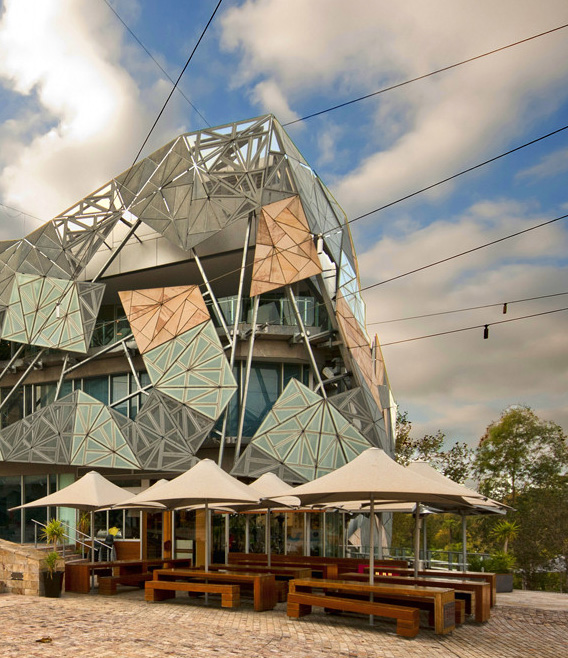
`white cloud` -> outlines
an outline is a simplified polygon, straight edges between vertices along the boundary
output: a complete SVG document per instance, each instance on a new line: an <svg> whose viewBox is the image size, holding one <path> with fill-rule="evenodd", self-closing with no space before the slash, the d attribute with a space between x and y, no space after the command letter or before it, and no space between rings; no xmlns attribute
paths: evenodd
<svg viewBox="0 0 568 658"><path fill-rule="evenodd" d="M520 171L517 175L517 179L543 179L559 175L568 171L568 148L564 148L556 151L545 156L535 165Z"/></svg>
<svg viewBox="0 0 568 658"><path fill-rule="evenodd" d="M481 436L490 419L498 417L501 410L511 403L527 403L538 412L568 427L568 414L564 411L555 418L551 414L560 407L568 383L568 371L562 357L566 349L565 327L568 311L490 326L488 340L483 339L483 325L568 306L568 296L509 305L507 315L502 314L502 303L541 295L567 291L568 267L558 267L555 261L567 252L568 234L560 222L396 281L364 292L370 333L378 332L381 344L470 327L478 329L383 347L393 392L402 409L408 409L417 435L443 429L450 438L474 441ZM477 203L459 217L443 219L408 234L405 218L401 231L395 222L390 228L389 236L359 256L362 285L366 286L520 229L537 224L538 216L513 201ZM495 303L496 307L393 323L375 325L374 322Z"/></svg>
<svg viewBox="0 0 568 658"><path fill-rule="evenodd" d="M4 202L46 219L53 217L130 165L149 125L149 102L141 93L137 83L120 64L123 52L122 27L104 4L72 0L7 0L0 22L0 75L6 87L22 99L25 111L4 124L2 131L3 145L0 180L0 189ZM9 140L4 139L10 130Z"/></svg>
<svg viewBox="0 0 568 658"><path fill-rule="evenodd" d="M560 0L551 0L538 4L486 0L468 4L437 0L426 3L404 3L331 0L249 0L223 14L223 47L242 55L235 81L239 84L259 84L259 80L278 87L291 105L304 98L318 99L314 92L337 92L342 98L358 95L438 69L561 24L566 5ZM568 46L561 32L516 47L400 89L365 103L376 112L375 126L363 125L367 144L375 144L374 151L341 180L333 191L350 215L356 215L444 177L475 162L524 130L527 120L548 115L568 93L566 65ZM555 101L543 91L555 87ZM435 194L445 194L452 186L446 186Z"/></svg>

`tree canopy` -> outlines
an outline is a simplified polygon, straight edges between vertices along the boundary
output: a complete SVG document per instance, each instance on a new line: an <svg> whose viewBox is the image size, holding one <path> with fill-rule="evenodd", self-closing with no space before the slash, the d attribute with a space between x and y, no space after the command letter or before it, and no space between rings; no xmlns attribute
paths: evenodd
<svg viewBox="0 0 568 658"><path fill-rule="evenodd" d="M514 506L519 493L535 488L548 488L560 485L568 470L568 450L566 438L561 427L551 422L542 420L527 406L513 406L503 412L500 419L489 426L481 440L475 456L475 472L479 482L481 492L496 499L507 502Z"/></svg>

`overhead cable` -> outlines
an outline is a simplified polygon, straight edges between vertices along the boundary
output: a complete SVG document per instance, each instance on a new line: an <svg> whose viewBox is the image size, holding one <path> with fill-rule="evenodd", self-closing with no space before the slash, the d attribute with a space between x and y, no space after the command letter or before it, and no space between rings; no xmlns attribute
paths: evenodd
<svg viewBox="0 0 568 658"><path fill-rule="evenodd" d="M508 305L554 297L568 294L568 292L563 292L561 293L557 293L503 302L468 307L445 311L424 314L368 323L367 326L371 326L425 318L433 317L469 311L497 307L502 307L506 309Z"/></svg>
<svg viewBox="0 0 568 658"><path fill-rule="evenodd" d="M484 53L422 75L390 86L371 93L331 107L285 123L283 126L287 126L310 119L373 97L381 94L407 85L438 74L496 53L558 31L567 28L568 24L564 24L555 28Z"/></svg>
<svg viewBox="0 0 568 658"><path fill-rule="evenodd" d="M565 311L568 311L568 307L538 313L499 321L471 326L458 329L452 330L406 339L381 344L382 347L415 341L439 336L452 334L477 329L484 329L484 330L490 326L503 324L536 317L552 314Z"/></svg>
<svg viewBox="0 0 568 658"><path fill-rule="evenodd" d="M167 72L144 44L122 18L108 0L104 0L104 1L108 7L129 33L140 46L152 60L160 70L172 84L176 84ZM187 102L196 113L205 123L209 128L211 126L203 115L179 87L177 87L177 90L180 94Z"/></svg>
<svg viewBox="0 0 568 658"><path fill-rule="evenodd" d="M406 272L365 287L361 288L359 292L371 289L392 281L402 278L463 256L499 243L512 238L565 219L568 215L566 214L556 218L508 235L498 239L494 240L434 262Z"/></svg>

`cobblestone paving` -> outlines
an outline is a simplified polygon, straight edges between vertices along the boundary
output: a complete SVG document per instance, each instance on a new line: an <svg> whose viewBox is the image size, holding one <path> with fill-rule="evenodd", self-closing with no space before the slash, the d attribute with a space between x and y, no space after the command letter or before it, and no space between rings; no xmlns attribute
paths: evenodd
<svg viewBox="0 0 568 658"><path fill-rule="evenodd" d="M140 591L129 591L111 597L65 594L60 600L0 594L0 656L24 658L84 657L141 658L164 656L191 658L286 658L290 657L315 658L342 656L350 658L523 658L533 656L540 658L560 658L568 655L568 610L548 610L510 606L498 606L492 610L491 620L482 626L469 621L447 636L436 636L432 630L423 627L415 640L398 637L389 623L376 623L372 629L364 618L329 615L319 611L299 620L287 619L284 603L271 612L256 613L246 599L238 610L220 609L218 601L212 598L209 605L185 597L159 603L146 603ZM48 642L37 642L43 638L49 638Z"/></svg>

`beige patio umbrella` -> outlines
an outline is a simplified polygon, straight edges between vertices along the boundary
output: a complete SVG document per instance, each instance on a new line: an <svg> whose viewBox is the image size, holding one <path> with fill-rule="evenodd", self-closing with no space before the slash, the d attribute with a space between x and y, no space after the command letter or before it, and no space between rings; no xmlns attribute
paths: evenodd
<svg viewBox="0 0 568 658"><path fill-rule="evenodd" d="M205 570L209 569L210 524L209 507L216 504L229 505L233 503L259 503L259 496L253 493L249 487L224 471L214 462L208 458L199 462L189 470L153 491L149 489L137 496L137 503L157 502L163 505L168 509L186 508L197 505L203 505L205 509L206 533Z"/></svg>
<svg viewBox="0 0 568 658"><path fill-rule="evenodd" d="M342 467L311 482L299 486L293 489L294 495L300 498L302 504L324 504L351 501L369 502L371 518L373 518L375 501L416 502L420 511L420 503L432 504L442 509L461 505L467 508L472 505L452 488L412 472L398 464L380 448L370 448ZM374 533L370 534L370 583L374 582ZM415 553L414 568L417 575L420 534L415 532ZM417 527L419 527L419 514L417 514ZM476 498L483 499L477 494Z"/></svg>
<svg viewBox="0 0 568 658"><path fill-rule="evenodd" d="M271 527L270 518L271 510L298 507L301 501L296 497L292 495L285 495L293 492L294 488L282 480L275 473L267 472L260 477L248 486L257 493L260 499L259 504L246 509L266 509L266 520L265 537L267 557L267 565L271 567ZM278 495L278 499L273 497Z"/></svg>
<svg viewBox="0 0 568 658"><path fill-rule="evenodd" d="M511 508L503 504L485 497L479 498L480 494L474 490L459 484L455 482L435 469L429 463L422 461L416 461L409 464L407 468L412 472L432 480L432 481L452 487L458 494L461 493L466 501L472 505L470 509L458 506L455 510L446 509L445 512L455 512L460 514L462 521L462 571L467 571L467 515L486 514L506 514Z"/></svg>
<svg viewBox="0 0 568 658"><path fill-rule="evenodd" d="M108 508L131 497L131 493L117 486L95 471L91 471L73 483L47 496L11 509L16 509L48 506L53 507L66 507L90 512L92 558L94 562L94 548L95 544L94 531L94 512Z"/></svg>

